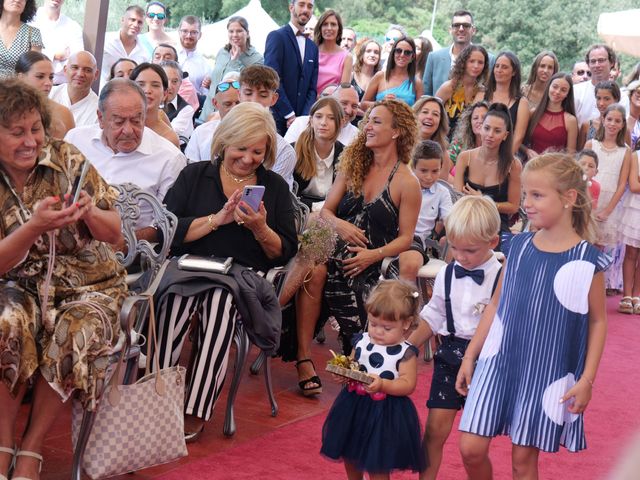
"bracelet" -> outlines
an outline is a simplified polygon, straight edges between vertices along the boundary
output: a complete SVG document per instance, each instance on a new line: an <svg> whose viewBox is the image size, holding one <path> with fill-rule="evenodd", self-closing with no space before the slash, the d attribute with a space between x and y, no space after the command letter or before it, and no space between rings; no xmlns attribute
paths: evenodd
<svg viewBox="0 0 640 480"><path fill-rule="evenodd" d="M211 233L212 232L218 229L219 225L216 224L213 220L214 214L210 214L207 218L207 222L210 228Z"/></svg>

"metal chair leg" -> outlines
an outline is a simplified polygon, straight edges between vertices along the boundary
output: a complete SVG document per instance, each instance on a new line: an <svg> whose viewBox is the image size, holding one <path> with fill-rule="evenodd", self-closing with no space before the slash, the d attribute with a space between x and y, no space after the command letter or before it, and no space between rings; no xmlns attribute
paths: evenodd
<svg viewBox="0 0 640 480"><path fill-rule="evenodd" d="M74 480L81 480L82 466L82 462L86 447L88 443L90 434L95 420L96 411L88 411L84 410L82 421L74 451L71 479Z"/></svg>
<svg viewBox="0 0 640 480"><path fill-rule="evenodd" d="M278 407L273 390L272 382L271 367L271 357L266 355L264 352L261 352L261 356L265 358L264 370L265 378L265 383L271 406L271 414L273 417L277 416L279 408Z"/></svg>
<svg viewBox="0 0 640 480"><path fill-rule="evenodd" d="M236 330L234 336L234 341L236 344L236 353L234 370L234 374L228 395L223 432L225 436L234 436L236 428L233 409L235 400L240 383L250 344L249 339L241 323L239 321L236 325Z"/></svg>
<svg viewBox="0 0 640 480"><path fill-rule="evenodd" d="M265 362L266 356L265 352L261 351L255 360L252 364L250 368L250 373L254 375L257 375Z"/></svg>

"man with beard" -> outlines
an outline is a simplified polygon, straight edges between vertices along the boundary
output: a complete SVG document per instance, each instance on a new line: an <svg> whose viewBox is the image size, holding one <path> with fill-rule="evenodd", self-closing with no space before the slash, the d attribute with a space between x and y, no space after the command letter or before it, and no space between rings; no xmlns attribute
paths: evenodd
<svg viewBox="0 0 640 480"><path fill-rule="evenodd" d="M314 5L314 0L291 0L289 4L290 22L279 29L271 32L267 38L265 48L265 64L273 68L278 74L280 78L280 86L278 90L278 99L273 111L279 133L283 135L298 115L307 115L317 96L316 88L318 72L318 49L314 42L303 36L304 28L311 17Z"/></svg>

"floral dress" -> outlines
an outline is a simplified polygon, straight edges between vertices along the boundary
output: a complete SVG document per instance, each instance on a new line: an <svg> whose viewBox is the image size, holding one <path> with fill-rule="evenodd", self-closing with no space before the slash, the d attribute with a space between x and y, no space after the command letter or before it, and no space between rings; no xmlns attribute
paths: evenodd
<svg viewBox="0 0 640 480"><path fill-rule="evenodd" d="M38 369L49 384L65 401L76 390L80 390L80 398L85 408L94 409L96 397L102 389L107 367L106 357L119 338L118 313L126 292L125 274L110 246L93 238L85 224L80 221L57 231L55 238L55 255L47 298L43 303L50 252L50 236L44 233L32 246L23 260L0 278L0 379L12 394ZM75 147L62 141L51 140L44 146L35 166L25 183L22 194L18 194L5 172L0 167L0 239L7 237L29 219L36 203L44 198L65 194L87 160ZM112 208L117 194L91 166L82 188L90 194L97 208L105 210Z"/></svg>

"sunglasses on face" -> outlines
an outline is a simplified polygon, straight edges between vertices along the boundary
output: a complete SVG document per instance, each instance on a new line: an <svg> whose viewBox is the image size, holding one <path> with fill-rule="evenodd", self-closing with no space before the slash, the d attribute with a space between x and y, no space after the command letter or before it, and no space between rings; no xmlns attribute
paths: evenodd
<svg viewBox="0 0 640 480"><path fill-rule="evenodd" d="M147 15L148 18L152 19L156 18L158 20L163 20L166 18L166 14L164 13L160 13L151 12L147 13Z"/></svg>
<svg viewBox="0 0 640 480"><path fill-rule="evenodd" d="M461 28L465 30L467 30L471 28L472 26L472 24L468 23L453 23L451 26L452 29L457 30Z"/></svg>
<svg viewBox="0 0 640 480"><path fill-rule="evenodd" d="M217 85L216 89L216 93L220 92L224 92L228 90L230 89L228 88L234 88L235 90L239 90L240 88L240 82L238 81L233 81L229 82L221 82Z"/></svg>
<svg viewBox="0 0 640 480"><path fill-rule="evenodd" d="M399 55L403 55L407 57L411 57L413 54L414 53L413 50L406 50L398 47L394 49L394 54Z"/></svg>
<svg viewBox="0 0 640 480"><path fill-rule="evenodd" d="M591 75L593 74L589 71L582 70L578 70L575 75L582 76L586 74L589 77L593 76Z"/></svg>

